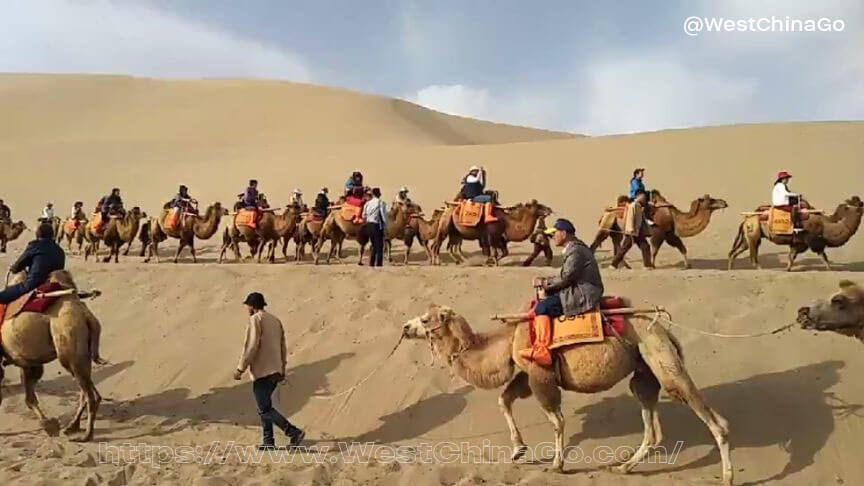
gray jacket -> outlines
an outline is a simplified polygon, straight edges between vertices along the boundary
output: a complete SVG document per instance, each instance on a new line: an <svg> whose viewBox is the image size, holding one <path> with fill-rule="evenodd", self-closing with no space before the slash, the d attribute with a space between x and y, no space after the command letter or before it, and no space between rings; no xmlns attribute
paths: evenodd
<svg viewBox="0 0 864 486"><path fill-rule="evenodd" d="M604 288L597 262L592 252L582 241L577 240L568 244L565 249L563 262L560 275L549 280L544 289L547 295L559 294L565 315L571 316L581 314L591 310L599 305L604 292Z"/></svg>

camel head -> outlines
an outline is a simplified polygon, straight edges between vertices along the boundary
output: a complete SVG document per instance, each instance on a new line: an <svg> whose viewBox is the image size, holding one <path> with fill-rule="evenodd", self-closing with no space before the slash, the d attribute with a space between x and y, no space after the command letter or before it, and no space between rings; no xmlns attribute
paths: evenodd
<svg viewBox="0 0 864 486"><path fill-rule="evenodd" d="M466 349L476 342L477 338L465 319L446 306L440 306L433 304L425 313L406 322L402 328L402 335L407 339L428 339L432 342L439 341L451 342L461 349Z"/></svg>
<svg viewBox="0 0 864 486"><path fill-rule="evenodd" d="M553 213L552 209L540 203L537 200L533 199L527 203L520 203L514 206L505 207L504 210L508 212L517 214L524 213L539 218L544 218L549 216Z"/></svg>
<svg viewBox="0 0 864 486"><path fill-rule="evenodd" d="M818 300L813 304L799 309L797 320L803 330L831 331L850 336L855 336L864 341L864 290L856 284L847 280L840 282L838 291L826 300Z"/></svg>
<svg viewBox="0 0 864 486"><path fill-rule="evenodd" d="M141 210L139 206L134 206L128 213L127 217L131 220L139 220L147 217L147 214Z"/></svg>
<svg viewBox="0 0 864 486"><path fill-rule="evenodd" d="M10 231L7 235L7 240L13 240L17 238L25 231L29 229L24 222L20 220L10 225Z"/></svg>
<svg viewBox="0 0 864 486"><path fill-rule="evenodd" d="M712 198L709 194L705 194L700 200L699 205L705 209L712 211L720 210L728 208L728 204L725 200Z"/></svg>

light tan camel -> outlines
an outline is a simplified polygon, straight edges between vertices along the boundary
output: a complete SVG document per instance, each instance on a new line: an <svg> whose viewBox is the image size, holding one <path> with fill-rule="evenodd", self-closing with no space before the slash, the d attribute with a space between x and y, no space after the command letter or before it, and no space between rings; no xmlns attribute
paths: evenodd
<svg viewBox="0 0 864 486"><path fill-rule="evenodd" d="M173 228L167 230L165 222L172 208L164 207L160 216L154 221L149 222L150 235L148 248L149 252L144 261L149 262L154 256L157 264L159 262L158 244L170 238L174 238L179 240L178 248L173 261L177 263L183 249L188 246L192 254L193 262L197 264L197 258L194 243L196 239L206 240L210 238L217 232L222 217L228 214L227 209L223 208L219 202L215 202L206 209L203 216L199 214L186 214L182 215L180 223Z"/></svg>
<svg viewBox="0 0 864 486"><path fill-rule="evenodd" d="M827 269L831 270L830 262L825 252L826 248L834 248L842 246L856 233L864 213L864 203L858 196L854 196L839 205L832 215L811 214L807 220L803 221L803 232L792 235L772 235L767 227L767 222L760 222L759 215L747 216L741 224L729 255L728 268L731 270L737 256L749 249L751 262L755 268L759 269L758 252L761 241L764 238L778 245L790 247L786 271L791 271L798 254L811 250L821 256Z"/></svg>
<svg viewBox="0 0 864 486"><path fill-rule="evenodd" d="M103 231L102 239L109 251L109 255L104 258L103 262L108 263L113 256L116 264L119 259L120 248L125 244L131 245L131 243L137 237L141 219L146 218L146 213L143 213L137 206L126 212L125 216L111 219ZM128 254L128 245L126 252Z"/></svg>
<svg viewBox="0 0 864 486"><path fill-rule="evenodd" d="M437 209L433 211L432 219L428 220L423 219L423 214L412 214L409 222L409 226L414 236L421 244L426 252L427 262L431 263L433 256L430 245L436 238L439 227L439 221L444 211L443 209ZM406 244L406 265L408 260L408 254L410 251L410 244Z"/></svg>
<svg viewBox="0 0 864 486"><path fill-rule="evenodd" d="M21 379L25 393L25 403L38 417L42 426L48 434L53 436L59 434L59 423L57 419L46 416L40 407L35 390L35 385L43 374L43 365L59 359L61 365L71 374L81 390L78 408L68 425L64 429L64 433L72 434L80 431L80 420L86 406L88 417L86 429L83 434L73 437L72 441L88 441L92 439L95 418L101 399L91 378L91 363L104 364L99 355L100 323L77 294L61 296L43 313L23 312L14 317L6 319L2 327L2 351L8 361L21 368ZM69 288L78 289L68 271L53 272L49 280L60 283ZM24 272L15 276L14 282L23 281Z"/></svg>
<svg viewBox="0 0 864 486"><path fill-rule="evenodd" d="M58 244L62 242L65 239L67 243L67 248L71 253L73 250L73 240L77 245L77 252L79 255L82 251L84 240L84 234L86 227L88 224L88 220L84 219L85 220L79 220L77 227L73 227L70 229L67 225L70 220L67 220L61 227L60 233L58 235Z"/></svg>
<svg viewBox="0 0 864 486"><path fill-rule="evenodd" d="M23 221L18 221L13 223L5 222L0 222L0 253L6 253L7 249L7 242L16 240L24 231L29 229Z"/></svg>
<svg viewBox="0 0 864 486"><path fill-rule="evenodd" d="M818 300L814 304L800 308L798 312L798 322L804 330L830 331L859 339L864 343L864 290L859 285L847 280L842 280L839 285L840 289L826 300Z"/></svg>
<svg viewBox="0 0 864 486"><path fill-rule="evenodd" d="M654 224L651 228L652 264L656 264L656 257L664 242L679 250L684 260L685 269L691 268L687 255L687 250L682 239L696 236L703 232L710 223L713 212L727 208L727 202L721 199L716 199L707 194L701 198L692 201L689 212L683 212L665 199L658 190L653 190L651 194L652 212L651 217ZM611 237L613 244L613 255L618 253L624 226L624 211L618 208L605 211L600 221L598 232L591 246L592 251L596 251L606 239ZM628 201L626 195L618 198L618 205Z"/></svg>
<svg viewBox="0 0 864 486"><path fill-rule="evenodd" d="M282 214L277 215L272 211L263 212L255 228L244 225L239 226L233 223L223 233L223 245L220 253L219 262L223 262L225 254L229 248L233 249L235 256L235 261L239 261L241 257L239 249L239 243L244 241L248 243L253 257L257 254L258 263L260 263L264 252L265 246L270 245L268 252L268 262L275 263L275 245L283 238L292 238L296 230L303 209L293 205L288 205Z"/></svg>
<svg viewBox="0 0 864 486"><path fill-rule="evenodd" d="M437 235L432 247L434 257L432 263L436 265L440 264L440 251L444 240L449 238L448 248L455 261L460 262L460 256L453 251L458 248L461 250L461 240L478 240L484 255L491 259L492 263L498 265L501 259L509 254L507 247L507 242L520 242L529 238L534 231L538 220L542 217L547 217L553 213L551 209L535 200L526 203L504 208L496 207L493 212L498 221L488 223L482 222L476 226L470 227L459 225L454 219L455 204L449 202L441 218Z"/></svg>
<svg viewBox="0 0 864 486"><path fill-rule="evenodd" d="M728 422L708 405L686 371L679 342L665 328L642 317L632 318L622 338L611 337L602 342L576 345L559 349L556 353L557 373L543 368L522 359L517 351L529 347L528 323L509 324L491 333L475 333L464 318L447 307L432 305L426 313L407 322L403 327L403 336L407 338L427 339L435 354L448 364L452 372L474 386L484 389L504 388L499 398L499 405L507 421L514 450L513 459L521 458L527 450L512 415L511 406L516 399L535 395L554 429L555 443L554 469L563 470L564 417L561 411L561 389L583 393L596 393L607 390L631 374L630 388L641 403L644 429L643 441L634 455L613 470L623 473L629 472L644 459L652 447L659 445L662 435L656 408L660 389L686 404L708 427L715 439L721 454L723 484L732 484L733 474L728 438L729 430Z"/></svg>
<svg viewBox="0 0 864 486"><path fill-rule="evenodd" d="M422 209L419 205L412 203L407 203L396 202L388 209L388 219L385 234L384 250L388 257L388 262L393 263L392 248L392 240L401 240L405 246L405 251L403 264L408 265L410 254L414 239L418 237L414 227L413 220L414 216L422 214Z"/></svg>
<svg viewBox="0 0 864 486"><path fill-rule="evenodd" d="M92 254L97 260L101 242L103 241L105 231L112 220L122 217L119 215L109 214L108 219L109 217L108 223L103 223L99 231L93 231L92 226L92 221L82 227L83 234L83 238L86 243L84 253L85 262ZM99 215L94 213L93 218L102 217Z"/></svg>

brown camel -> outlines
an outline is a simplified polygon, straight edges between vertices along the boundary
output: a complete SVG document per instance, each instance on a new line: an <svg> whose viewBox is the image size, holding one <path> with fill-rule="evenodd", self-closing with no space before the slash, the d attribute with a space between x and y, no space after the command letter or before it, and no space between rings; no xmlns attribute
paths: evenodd
<svg viewBox="0 0 864 486"><path fill-rule="evenodd" d="M36 415L48 434L54 436L60 432L58 419L46 416L40 407L35 390L35 385L43 374L43 365L58 359L63 367L70 373L81 390L77 411L64 429L64 433L72 434L80 431L80 420L86 406L88 417L86 429L83 434L71 437L72 441L88 441L92 439L95 418L101 399L91 378L91 363L104 364L99 355L100 322L76 293L57 298L44 313L23 312L14 317L6 319L2 328L2 351L6 360L21 368L21 379L25 393L25 403ZM69 288L78 290L68 271L55 271L49 280L60 283ZM23 281L24 272L15 276L15 281ZM4 373L0 367L0 378Z"/></svg>
<svg viewBox="0 0 864 486"><path fill-rule="evenodd" d="M681 211L663 197L659 191L653 189L651 193L652 213L651 218L655 225L651 227L652 265L656 265L656 257L664 242L679 250L684 260L684 269L691 268L687 255L687 250L682 239L696 236L706 229L710 222L713 212L727 208L728 204L723 199L716 199L707 194L701 198L692 201L689 212ZM624 212L620 205L629 201L625 195L618 198L619 206L611 210L607 210L601 218L598 232L591 246L592 251L596 251L606 239L611 237L613 244L613 254L617 254L620 247L624 225Z"/></svg>
<svg viewBox="0 0 864 486"><path fill-rule="evenodd" d="M421 244L426 252L427 260L431 264L433 256L430 244L434 242L439 228L439 222L444 210L442 209L437 209L433 211L432 219L428 220L423 219L422 213L412 214L409 222L409 226L414 236ZM406 243L406 265L407 263L407 255L410 250L410 243Z"/></svg>
<svg viewBox="0 0 864 486"><path fill-rule="evenodd" d="M100 243L103 241L104 233L111 221L122 216L111 214L113 215L109 215L109 223L104 223L99 231L93 231L91 226L92 222L82 226L83 238L86 243L84 253L85 260L86 262L91 254L98 259L98 254L100 247ZM95 215L92 217L100 217L99 215Z"/></svg>
<svg viewBox="0 0 864 486"><path fill-rule="evenodd" d="M8 222L0 222L0 253L6 253L7 249L7 242L16 240L27 228L26 224L22 221L12 223Z"/></svg>
<svg viewBox="0 0 864 486"><path fill-rule="evenodd" d="M527 450L512 415L511 406L516 399L534 395L554 428L555 442L554 470L563 470L564 417L561 411L561 389L583 393L596 393L607 390L631 374L630 388L641 404L644 429L643 441L633 457L613 469L626 474L642 461L652 448L660 444L662 436L656 406L661 388L691 408L708 427L715 439L721 454L723 484L732 485L733 475L728 438L729 428L727 421L708 405L686 371L679 342L665 328L643 317L633 317L622 337L612 337L602 342L576 345L559 349L556 354L557 372L550 372L520 358L518 351L529 346L528 323L512 323L490 333L475 333L464 318L447 307L431 306L426 313L403 324L403 337L427 339L434 353L448 364L452 372L474 386L484 389L504 388L499 398L499 404L508 425L514 450L513 459L521 458Z"/></svg>
<svg viewBox="0 0 864 486"><path fill-rule="evenodd" d="M839 283L840 290L825 300L818 300L813 305L800 308L798 312L798 322L804 330L831 331L844 335L857 338L864 343L864 290L858 285L848 280L844 280Z"/></svg>
<svg viewBox="0 0 864 486"><path fill-rule="evenodd" d="M358 265L362 265L366 245L370 242L370 237L364 230L364 225L343 219L339 210L342 206L334 206L324 222L313 249L315 256L315 265L320 261L320 253L326 240L330 240L331 245L326 262L328 263L335 254L339 263L343 263L342 246L345 238L357 240L360 246ZM400 235L405 235L405 230L409 225L411 214L419 213L419 206L413 205L408 207L403 204L394 204L387 212L387 227L384 234L394 239Z"/></svg>
<svg viewBox="0 0 864 486"><path fill-rule="evenodd" d="M308 243L313 249L320 235L324 225L324 219L309 219L307 216L302 218L294 235L295 249L295 262L302 262L305 258L305 248ZM288 239L283 239L283 254L287 252Z"/></svg>
<svg viewBox="0 0 864 486"><path fill-rule="evenodd" d="M207 240L217 232L222 217L228 214L227 209L222 208L220 202L215 202L207 208L203 216L199 214L182 214L180 223L171 229L166 229L165 222L172 208L165 207L158 219L150 224L149 252L144 262L149 262L155 255L156 263L159 263L158 244L170 238L175 238L179 240L178 248L173 261L177 263L183 249L188 246L192 254L193 262L198 263L194 243L195 239Z"/></svg>
<svg viewBox="0 0 864 486"><path fill-rule="evenodd" d="M537 221L542 217L547 217L552 214L553 210L533 200L527 203L505 208L496 207L493 214L498 220L490 223L482 222L474 227L468 227L457 224L453 218L455 203L450 203L441 218L438 233L432 247L434 256L433 264L440 264L440 250L445 238L449 238L450 242L448 247L454 260L460 261L459 257L452 251L461 246L461 240L478 240L485 256L489 257L496 267L502 258L506 257L509 253L507 247L507 242L520 242L529 238L534 231Z"/></svg>
<svg viewBox="0 0 864 486"><path fill-rule="evenodd" d="M793 235L772 235L767 227L767 222L760 222L759 215L747 216L741 224L729 255L728 268L732 269L736 257L749 249L751 262L759 270L758 252L761 241L764 238L778 245L789 247L787 271L791 271L798 254L811 250L821 256L827 269L831 270L830 262L825 252L826 248L834 248L842 246L856 233L864 213L864 203L858 196L854 196L839 205L832 215L811 214L803 223L803 231Z"/></svg>
<svg viewBox="0 0 864 486"><path fill-rule="evenodd" d="M236 262L241 259L239 248L239 243L244 241L248 243L253 257L257 254L258 264L261 260L265 246L269 243L268 259L271 263L275 262L275 244L283 238L291 238L296 231L302 209L296 206L288 205L283 213L278 215L271 211L263 212L255 229L245 225L232 224L223 233L223 246L220 253L219 262L223 261L228 248L233 249Z"/></svg>
<svg viewBox="0 0 864 486"><path fill-rule="evenodd" d="M115 263L118 263L120 250L124 244L131 245L138 234L141 219L146 218L146 213L143 213L137 205L127 212L124 216L111 219L103 231L102 239L109 250L109 255L104 258L103 262L108 263L113 256ZM129 245L126 252L128 254Z"/></svg>
<svg viewBox="0 0 864 486"><path fill-rule="evenodd" d="M401 240L405 246L405 253L403 264L408 265L409 258L414 239L418 237L413 222L414 216L422 213L422 209L418 204L396 202L388 211L388 219L385 234L384 250L388 256L388 261L393 264L392 249L392 239Z"/></svg>
<svg viewBox="0 0 864 486"><path fill-rule="evenodd" d="M77 226L68 227L68 225L71 220L67 220L61 227L57 243L59 244L65 239L67 243L68 251L72 252L73 250L72 245L74 241L77 245L77 252L79 255L82 251L84 240L84 233L88 222L86 219L79 221Z"/></svg>

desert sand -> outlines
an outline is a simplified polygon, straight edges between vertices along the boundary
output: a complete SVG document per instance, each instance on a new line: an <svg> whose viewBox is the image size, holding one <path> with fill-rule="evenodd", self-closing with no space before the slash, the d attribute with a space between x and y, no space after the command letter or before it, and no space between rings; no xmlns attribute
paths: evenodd
<svg viewBox="0 0 864 486"><path fill-rule="evenodd" d="M625 190L633 167L647 167L646 182L682 208L707 192L730 203L701 235L686 241L694 270L683 271L676 250L662 249L656 271L643 270L634 250L629 257L633 271L602 270L608 294L630 296L636 303L664 305L679 323L713 333L754 333L793 322L798 307L832 292L840 279L863 280L864 238L857 234L845 247L828 251L837 269L828 273L811 253L804 256L795 272L785 273L785 249L763 243L761 272L752 270L744 257L730 273L725 260L743 212L767 201L777 170L793 173L792 188L829 211L845 198L861 192L861 159L864 122L739 125L593 138L515 127L443 115L406 102L330 88L269 81L165 81L114 76L0 75L0 196L31 226L47 199L65 216L73 201L83 199L87 208L116 185L127 203L154 213L182 182L201 203L231 203L248 178L256 178L272 203L282 205L297 186L310 198L323 184L334 190L357 168L390 199L401 184L429 212L454 193L467 166L480 163L489 170L489 182L507 204L536 198L575 223L580 238L592 240L601 211ZM684 407L662 397L659 409L669 451L683 441L674 464L646 464L624 478L586 461L565 464L565 475L548 471L549 457L537 457L528 464L397 463L381 457L360 465L331 452L315 465L311 453L250 465L231 455L221 464L104 464L108 445L198 446L203 457L214 444L257 445L260 431L249 382L232 380L245 324L244 296L252 289L263 292L287 329L290 373L278 393L277 408L307 431L308 445L322 449L353 441L417 449L443 442L509 446L509 436L494 393L468 388L431 359L425 343L404 342L381 368L350 395L321 399L348 389L379 366L398 339L401 325L433 303L450 305L480 330L495 328L490 313L513 311L531 296L530 278L558 272L551 267L518 268L530 248L517 244L502 268L484 268L479 257L465 266L426 267L418 249L410 266L388 266L376 271L356 266L356 243L346 241L347 265L216 264L219 240L200 243L199 264L144 264L139 257L121 257L121 264L86 263L74 254L67 261L82 288L100 288L105 295L89 304L103 323L102 353L111 363L94 371L104 401L97 417L95 442L84 445L46 436L25 406L15 369L8 369L0 409L0 481L4 484L402 484L706 484L719 479L719 456L705 427ZM859 449L864 435L864 386L854 374L864 366L862 343L842 336L800 331L750 339L721 339L673 328L683 344L689 372L714 407L729 420L737 484L863 484ZM638 445L642 435L639 408L624 382L598 395L565 394L566 442L585 451ZM77 403L77 387L57 363L52 363L37 390L46 413L68 417ZM515 415L529 446L552 440L552 429L532 398L516 402ZM25 233L0 260L5 268L33 235ZM607 245L597 254L603 264L611 258ZM161 251L173 254L176 242L169 241Z"/></svg>

